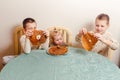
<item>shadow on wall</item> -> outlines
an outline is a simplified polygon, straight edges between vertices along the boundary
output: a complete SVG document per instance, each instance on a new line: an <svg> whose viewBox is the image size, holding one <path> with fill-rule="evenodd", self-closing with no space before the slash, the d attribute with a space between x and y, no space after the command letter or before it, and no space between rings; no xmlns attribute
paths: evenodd
<svg viewBox="0 0 120 80"><path fill-rule="evenodd" d="M119 41L119 50L118 51L119 52L119 59L118 60L119 60L118 64L119 63L119 68L120 68L120 41ZM120 40L120 39L119 39Z"/></svg>
<svg viewBox="0 0 120 80"><path fill-rule="evenodd" d="M3 67L2 62L2 57L8 55L13 55L14 53L13 46L14 48L13 44L11 45L9 45L6 49L2 50L1 49L0 56L0 71Z"/></svg>
<svg viewBox="0 0 120 80"><path fill-rule="evenodd" d="M91 22L89 22L85 24L84 27L89 31L95 30L94 29L94 24Z"/></svg>
<svg viewBox="0 0 120 80"><path fill-rule="evenodd" d="M2 62L2 57L8 55L14 55L14 32L15 28L14 26L11 30L11 36L12 34L10 41L11 39L12 43L8 45L7 44L7 48L6 46L3 50L0 50L0 71L3 67Z"/></svg>
<svg viewBox="0 0 120 80"><path fill-rule="evenodd" d="M120 67L120 55L119 56L119 57L118 61L119 59L118 63L119 69ZM120 49L119 50L119 54L120 54Z"/></svg>
<svg viewBox="0 0 120 80"><path fill-rule="evenodd" d="M119 68L120 68L120 42L120 38L116 40L119 42L119 44L117 51L116 49L113 55L113 62L116 63Z"/></svg>

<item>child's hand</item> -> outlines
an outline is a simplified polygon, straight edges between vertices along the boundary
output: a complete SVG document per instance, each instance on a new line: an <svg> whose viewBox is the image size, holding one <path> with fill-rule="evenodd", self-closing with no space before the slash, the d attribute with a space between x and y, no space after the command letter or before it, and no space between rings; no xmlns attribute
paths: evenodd
<svg viewBox="0 0 120 80"><path fill-rule="evenodd" d="M103 36L99 33L95 33L94 36L95 37L99 40L103 42L105 40Z"/></svg>
<svg viewBox="0 0 120 80"><path fill-rule="evenodd" d="M33 31L29 30L28 30L24 32L27 38L28 38L33 35Z"/></svg>
<svg viewBox="0 0 120 80"><path fill-rule="evenodd" d="M49 33L45 31L44 30L43 35L46 35L48 38L49 34Z"/></svg>
<svg viewBox="0 0 120 80"><path fill-rule="evenodd" d="M87 33L87 29L86 28L82 28L79 33L79 35L85 35Z"/></svg>

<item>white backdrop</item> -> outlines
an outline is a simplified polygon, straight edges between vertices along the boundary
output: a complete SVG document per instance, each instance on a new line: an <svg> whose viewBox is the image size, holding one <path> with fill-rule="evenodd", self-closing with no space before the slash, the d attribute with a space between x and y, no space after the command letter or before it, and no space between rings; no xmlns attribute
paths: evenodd
<svg viewBox="0 0 120 80"><path fill-rule="evenodd" d="M111 26L109 29L109 30L119 42L120 38L120 35L119 37L120 31L120 9L119 10L120 5L119 0L1 0L0 3L0 43L0 54L4 54L13 53L13 30L17 25L21 25L24 18L28 17L32 17L33 18L37 21L38 25L38 28L40 28L44 29L50 26L63 26L67 27L72 31L73 35L73 43L76 44L74 40L74 37L77 33L81 27L88 25L90 26L94 24L95 17L99 14L101 13L105 13L109 15L111 20L110 24ZM120 51L120 49L118 49L115 53L113 58L113 62L118 65L119 65Z"/></svg>

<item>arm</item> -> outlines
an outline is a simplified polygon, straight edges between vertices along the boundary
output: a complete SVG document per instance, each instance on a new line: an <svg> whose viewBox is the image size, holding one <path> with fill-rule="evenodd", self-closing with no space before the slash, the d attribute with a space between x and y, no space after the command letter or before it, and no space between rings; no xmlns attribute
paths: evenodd
<svg viewBox="0 0 120 80"><path fill-rule="evenodd" d="M81 42L81 36L86 34L88 32L86 28L82 28L76 36L75 39L77 42Z"/></svg>
<svg viewBox="0 0 120 80"><path fill-rule="evenodd" d="M105 35L104 36L98 33L95 33L94 36L99 40L105 44L109 46L107 47L109 47L113 50L116 50L118 48L119 44L116 40L115 41L109 33L108 33Z"/></svg>
<svg viewBox="0 0 120 80"><path fill-rule="evenodd" d="M117 41L113 40L109 40L103 39L102 42L109 46L112 50L116 50L118 48L119 44Z"/></svg>
<svg viewBox="0 0 120 80"><path fill-rule="evenodd" d="M39 48L48 49L49 45L49 39L47 39L45 43L41 44Z"/></svg>
<svg viewBox="0 0 120 80"><path fill-rule="evenodd" d="M81 39L81 35L77 34L75 38L75 41L78 42L75 46L75 47L84 48L82 46Z"/></svg>
<svg viewBox="0 0 120 80"><path fill-rule="evenodd" d="M31 44L29 39L24 35L22 37L21 35L20 42L21 46L24 52L26 53L30 53L31 49L31 45L29 44Z"/></svg>
<svg viewBox="0 0 120 80"><path fill-rule="evenodd" d="M81 35L77 34L75 38L75 39L77 42L81 42Z"/></svg>
<svg viewBox="0 0 120 80"><path fill-rule="evenodd" d="M49 32L47 31L45 32L44 33L45 36L46 34L47 38L46 42L40 45L39 48L48 49L49 45Z"/></svg>

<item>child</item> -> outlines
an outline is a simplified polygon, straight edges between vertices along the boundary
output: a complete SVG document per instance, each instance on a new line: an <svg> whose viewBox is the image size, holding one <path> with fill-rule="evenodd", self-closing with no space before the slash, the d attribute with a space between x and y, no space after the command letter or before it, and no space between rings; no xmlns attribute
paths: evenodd
<svg viewBox="0 0 120 80"><path fill-rule="evenodd" d="M97 42L91 51L96 52L104 56L108 56L108 49L111 48L112 50L116 50L118 48L119 44L116 40L115 41L109 32L107 32L107 30L109 27L109 16L106 14L101 14L97 16L95 22L95 30L93 31L89 31L93 33L94 37L95 37L99 40ZM79 41L81 45L81 36L87 33L88 32L86 28L82 28L78 34L77 33L76 40L78 43Z"/></svg>
<svg viewBox="0 0 120 80"><path fill-rule="evenodd" d="M67 46L67 44L65 43L62 35L59 31L55 30L51 33L51 41L52 39L50 46L54 46L52 45L56 46L57 45L63 46Z"/></svg>
<svg viewBox="0 0 120 80"><path fill-rule="evenodd" d="M25 20L24 18L23 25L24 30L24 34L25 35L21 36L20 41L22 48L25 53L30 53L31 49L35 49L39 47L39 48L43 48L47 49L49 44L48 43L48 38L46 42L40 45L34 45L30 42L29 37L33 35L33 31L36 29L37 25L36 21L34 19L30 18L26 18ZM44 35L48 36L49 35L45 32L44 31Z"/></svg>
<svg viewBox="0 0 120 80"><path fill-rule="evenodd" d="M32 45L32 44L29 39L29 37L33 35L33 31L35 30L37 25L34 19L30 18L25 18L27 19L24 19L23 23L24 33L25 33L22 37L21 35L20 41L22 48L25 54L26 53L30 53L31 49L34 49L38 47L39 46L39 48L43 48L47 49L48 47L48 38L47 41L45 43L40 45L41 46L38 45ZM3 62L1 63L5 64L9 63L8 62L16 57L17 57L17 55L13 56L15 55L11 55L9 56L4 56L3 58ZM46 32L44 32L44 35L48 36Z"/></svg>

